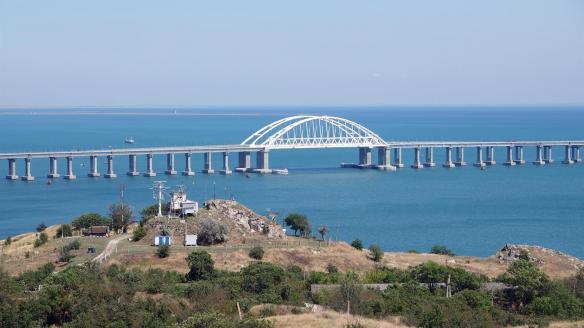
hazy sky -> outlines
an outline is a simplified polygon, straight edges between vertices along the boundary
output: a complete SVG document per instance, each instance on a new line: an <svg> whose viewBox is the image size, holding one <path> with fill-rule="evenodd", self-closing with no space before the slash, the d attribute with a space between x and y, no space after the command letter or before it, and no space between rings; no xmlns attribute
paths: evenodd
<svg viewBox="0 0 584 328"><path fill-rule="evenodd" d="M463 104L584 104L584 0L496 0L474 1L430 0L426 1L356 0L233 1L61 0L0 0L0 107L141 106L365 105L427 104L436 105Z"/></svg>

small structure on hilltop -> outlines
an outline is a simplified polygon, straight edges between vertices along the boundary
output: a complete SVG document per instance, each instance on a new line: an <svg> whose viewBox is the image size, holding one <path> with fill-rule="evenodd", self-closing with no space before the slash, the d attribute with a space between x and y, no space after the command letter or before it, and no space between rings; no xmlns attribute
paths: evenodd
<svg viewBox="0 0 584 328"><path fill-rule="evenodd" d="M109 227L107 226L92 226L88 228L83 230L83 235L88 236L97 236L104 237L108 235L109 231Z"/></svg>
<svg viewBox="0 0 584 328"><path fill-rule="evenodd" d="M172 238L169 236L155 236L154 240L154 244L155 246L166 245L170 246L172 241Z"/></svg>
<svg viewBox="0 0 584 328"><path fill-rule="evenodd" d="M170 193L170 208L171 214L176 215L182 216L191 215L195 215L198 211L198 202L188 199L186 191L184 190L184 186L180 185L182 186L178 186L178 189Z"/></svg>
<svg viewBox="0 0 584 328"><path fill-rule="evenodd" d="M184 242L184 246L197 246L197 235L195 234L186 234L185 237Z"/></svg>

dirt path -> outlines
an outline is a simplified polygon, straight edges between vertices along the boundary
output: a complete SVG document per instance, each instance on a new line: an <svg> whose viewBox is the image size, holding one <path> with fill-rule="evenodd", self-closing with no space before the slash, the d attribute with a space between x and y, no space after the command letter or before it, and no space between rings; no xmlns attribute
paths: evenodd
<svg viewBox="0 0 584 328"><path fill-rule="evenodd" d="M119 241L127 237L127 236L123 235L111 240L110 240L102 252L93 259L92 258L92 262L102 262L108 259L116 248Z"/></svg>

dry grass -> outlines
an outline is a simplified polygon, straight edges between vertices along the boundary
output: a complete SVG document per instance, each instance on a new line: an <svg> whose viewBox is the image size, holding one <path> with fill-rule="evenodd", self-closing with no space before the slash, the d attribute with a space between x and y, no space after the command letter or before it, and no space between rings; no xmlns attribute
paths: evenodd
<svg viewBox="0 0 584 328"><path fill-rule="evenodd" d="M572 322L563 321L559 322L554 322L550 323L549 328L584 328L584 321L576 321ZM528 328L530 327L526 325L524 326L516 326L513 328Z"/></svg>
<svg viewBox="0 0 584 328"><path fill-rule="evenodd" d="M315 328L344 328L349 324L360 323L363 327L372 328L386 328L409 327L399 322L397 318L390 321L375 320L357 316L342 314L331 311L325 311L317 313L309 313L280 315L266 318L266 319L274 322L276 328L302 328L306 327Z"/></svg>

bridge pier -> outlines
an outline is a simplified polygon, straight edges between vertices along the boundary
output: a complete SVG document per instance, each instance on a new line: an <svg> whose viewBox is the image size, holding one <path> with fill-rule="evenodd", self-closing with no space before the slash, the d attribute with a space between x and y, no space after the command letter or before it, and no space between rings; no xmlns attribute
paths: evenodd
<svg viewBox="0 0 584 328"><path fill-rule="evenodd" d="M195 175L195 173L192 169L192 154L190 153L185 153L185 169L182 173L183 176L191 176Z"/></svg>
<svg viewBox="0 0 584 328"><path fill-rule="evenodd" d="M509 145L510 146L506 146L507 154L507 161L503 164L509 166L513 166L516 164L514 160L513 159L513 146Z"/></svg>
<svg viewBox="0 0 584 328"><path fill-rule="evenodd" d="M486 151L487 159L485 162L486 165L496 165L496 163L494 153L494 146L487 146Z"/></svg>
<svg viewBox="0 0 584 328"><path fill-rule="evenodd" d="M99 177L100 175L100 174L97 169L97 156L93 155L90 155L90 171L88 174L89 177Z"/></svg>
<svg viewBox="0 0 584 328"><path fill-rule="evenodd" d="M76 177L73 172L73 157L71 156L69 156L66 158L67 162L67 173L64 177L64 179L69 180L75 180L76 178Z"/></svg>
<svg viewBox="0 0 584 328"><path fill-rule="evenodd" d="M525 164L525 161L523 157L523 146L515 146L515 156L516 154L515 162L516 164L521 165Z"/></svg>
<svg viewBox="0 0 584 328"><path fill-rule="evenodd" d="M107 158L107 173L103 176L106 178L110 178L110 179L114 178L118 177L117 176L114 171L114 168L113 155L108 155Z"/></svg>
<svg viewBox="0 0 584 328"><path fill-rule="evenodd" d="M404 166L404 164L402 162L402 149L400 148L394 148L394 162L393 166L397 168L403 168Z"/></svg>
<svg viewBox="0 0 584 328"><path fill-rule="evenodd" d="M466 166L467 164L464 160L464 147L460 147L460 146L456 148L457 152L457 160L455 163L456 166Z"/></svg>
<svg viewBox="0 0 584 328"><path fill-rule="evenodd" d="M31 158L25 158L25 175L20 178L24 181L34 181L35 177L31 175Z"/></svg>
<svg viewBox="0 0 584 328"><path fill-rule="evenodd" d="M258 173L271 173L271 171L269 168L269 151L267 150L261 150L256 153L256 167L253 171L253 172Z"/></svg>
<svg viewBox="0 0 584 328"><path fill-rule="evenodd" d="M389 147L378 147L378 163L376 166L377 169L382 170L386 170L395 171L396 169L395 167L391 165L391 148Z"/></svg>
<svg viewBox="0 0 584 328"><path fill-rule="evenodd" d="M455 166L452 161L452 147L449 146L445 148L445 157L446 159L444 165L443 163L443 167L450 168L456 167Z"/></svg>
<svg viewBox="0 0 584 328"><path fill-rule="evenodd" d="M566 164L573 164L574 162L571 155L571 147L570 145L566 145L565 148L565 158L563 162L561 163Z"/></svg>
<svg viewBox="0 0 584 328"><path fill-rule="evenodd" d="M6 177L7 180L17 180L18 178L18 176L16 174L16 160L14 159L8 159L8 174Z"/></svg>
<svg viewBox="0 0 584 328"><path fill-rule="evenodd" d="M145 174L144 172L144 176L149 177L154 177L157 175L153 168L153 155L151 154L147 154L147 168Z"/></svg>
<svg viewBox="0 0 584 328"><path fill-rule="evenodd" d="M60 175L58 172L57 158L55 157L51 157L49 158L50 166L50 170L48 176L47 174L47 178L55 179L60 177Z"/></svg>
<svg viewBox="0 0 584 328"><path fill-rule="evenodd" d="M552 158L552 146L544 146L544 162L548 164L552 164L554 161Z"/></svg>
<svg viewBox="0 0 584 328"><path fill-rule="evenodd" d="M371 148L367 147L359 147L359 163L357 167L362 169L365 168L370 168L372 165L372 159Z"/></svg>
<svg viewBox="0 0 584 328"><path fill-rule="evenodd" d="M129 169L127 173L128 176L138 176L139 174L139 172L137 170L137 156L134 154L130 154L129 157Z"/></svg>
<svg viewBox="0 0 584 328"><path fill-rule="evenodd" d="M579 163L583 161L582 160L580 156L580 147L578 146L573 146L572 149L572 158L575 163Z"/></svg>
<svg viewBox="0 0 584 328"><path fill-rule="evenodd" d="M532 163L535 165L545 165L545 161L543 160L542 151L542 145L537 145L536 148L536 160Z"/></svg>
<svg viewBox="0 0 584 328"><path fill-rule="evenodd" d="M484 163L482 154L483 156L482 146L478 146L476 147L477 155L476 161L473 165L476 167L482 167L486 166L485 161Z"/></svg>
<svg viewBox="0 0 584 328"><path fill-rule="evenodd" d="M251 153L248 151L238 152L238 165L235 169L236 172L245 172L250 170L251 164Z"/></svg>
<svg viewBox="0 0 584 328"><path fill-rule="evenodd" d="M232 172L229 167L229 154L226 150L224 153L223 151L223 168L220 172L220 174L228 175L233 173Z"/></svg>
<svg viewBox="0 0 584 328"><path fill-rule="evenodd" d="M172 153L168 153L167 156L167 169L165 172L165 174L170 175L176 175L177 173L177 171L175 169L175 161L174 154Z"/></svg>
<svg viewBox="0 0 584 328"><path fill-rule="evenodd" d="M420 147L416 147L415 149L414 147L414 164L411 165L411 167L416 169L420 169L424 167L421 162L420 159L420 151L421 151Z"/></svg>
<svg viewBox="0 0 584 328"><path fill-rule="evenodd" d="M426 161L423 165L426 167L435 167L436 165L434 161L433 154L433 147L426 147Z"/></svg>
<svg viewBox="0 0 584 328"><path fill-rule="evenodd" d="M208 174L213 174L214 172L213 168L212 167L212 153L210 152L205 152L204 155L204 170L203 168L202 172Z"/></svg>

